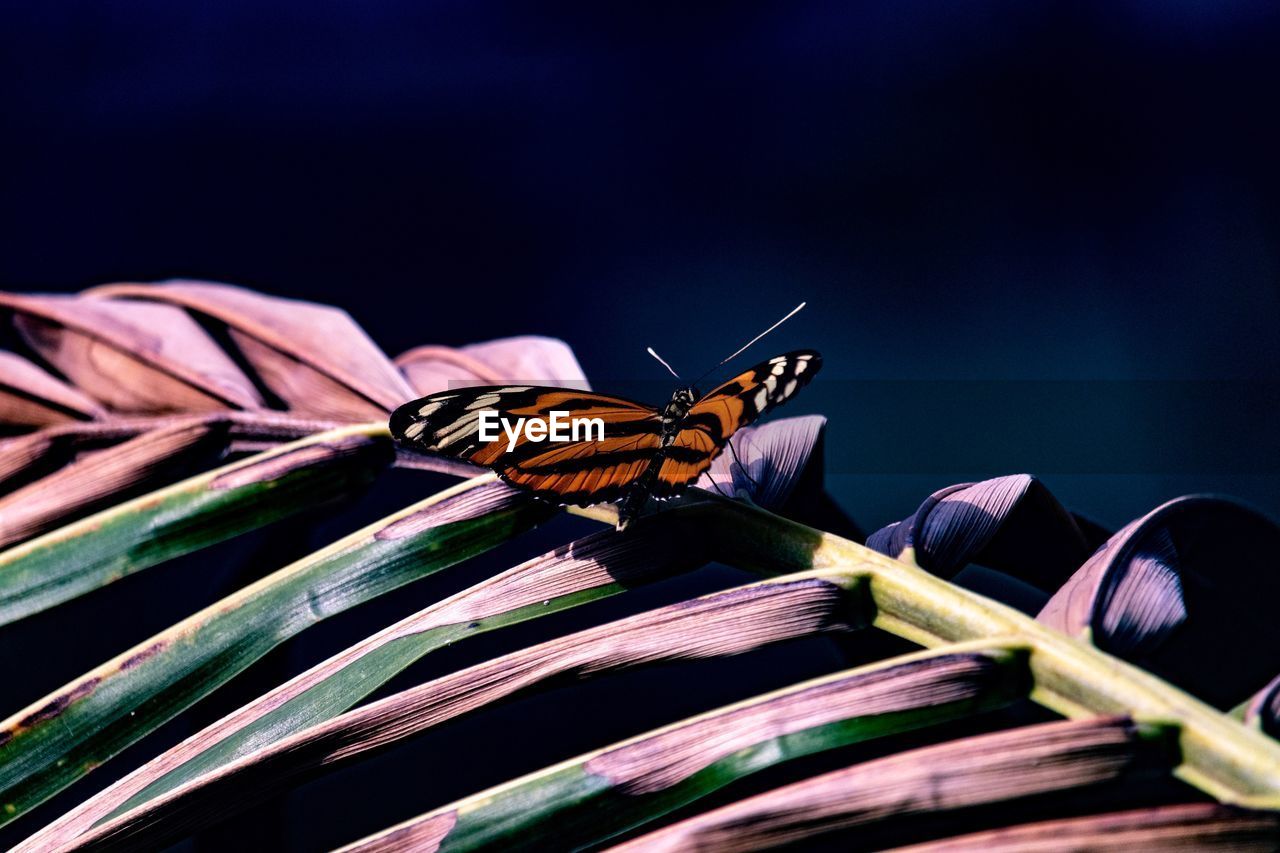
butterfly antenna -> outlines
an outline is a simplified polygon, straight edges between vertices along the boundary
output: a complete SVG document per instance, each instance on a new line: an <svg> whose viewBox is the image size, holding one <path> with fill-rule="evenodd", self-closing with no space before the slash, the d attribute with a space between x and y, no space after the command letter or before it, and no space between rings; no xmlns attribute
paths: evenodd
<svg viewBox="0 0 1280 853"><path fill-rule="evenodd" d="M647 352L661 364L678 380L683 381L677 372L651 347L647 347Z"/></svg>
<svg viewBox="0 0 1280 853"><path fill-rule="evenodd" d="M760 333L705 373L692 384L696 385L705 377L744 352L757 342L773 331L805 307L808 302L802 302L764 331Z"/></svg>

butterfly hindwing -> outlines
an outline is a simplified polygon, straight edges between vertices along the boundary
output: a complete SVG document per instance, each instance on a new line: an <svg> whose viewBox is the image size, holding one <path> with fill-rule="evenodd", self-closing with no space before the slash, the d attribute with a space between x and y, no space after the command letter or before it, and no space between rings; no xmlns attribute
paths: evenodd
<svg viewBox="0 0 1280 853"><path fill-rule="evenodd" d="M647 468L661 444L661 419L654 408L620 398L561 388L516 385L472 387L433 394L399 407L391 417L391 432L396 439L417 450L437 454L492 468L507 482L562 504L588 505L616 499ZM512 448L507 435L499 428L497 441L481 441L479 418L483 410L490 410L513 425L518 418L548 419L552 411L567 412L569 418L598 418L605 424L603 441L530 442L522 431Z"/></svg>
<svg viewBox="0 0 1280 853"><path fill-rule="evenodd" d="M768 360L723 383L697 401L684 419L659 470L653 492L656 497L668 497L694 481L706 471L734 433L753 422L769 410L783 403L808 384L821 367L821 356L815 351L794 351Z"/></svg>

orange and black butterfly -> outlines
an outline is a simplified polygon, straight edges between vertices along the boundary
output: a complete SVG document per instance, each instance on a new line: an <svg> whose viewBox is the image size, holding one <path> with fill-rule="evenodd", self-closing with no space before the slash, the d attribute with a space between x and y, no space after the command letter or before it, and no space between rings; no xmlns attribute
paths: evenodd
<svg viewBox="0 0 1280 853"><path fill-rule="evenodd" d="M803 350L780 355L743 372L703 396L691 385L678 388L663 409L617 397L560 388L520 385L471 387L432 394L401 406L391 415L390 428L395 439L415 451L437 454L491 468L507 483L558 504L584 506L620 500L619 531L640 513L650 496L663 500L678 494L707 470L735 432L795 395L821 368L819 353ZM573 418L599 419L604 427L589 439L552 442L530 440L527 432L514 437L499 430L497 440L482 440L481 413L488 411L511 423L520 418L550 420L552 412L567 412Z"/></svg>

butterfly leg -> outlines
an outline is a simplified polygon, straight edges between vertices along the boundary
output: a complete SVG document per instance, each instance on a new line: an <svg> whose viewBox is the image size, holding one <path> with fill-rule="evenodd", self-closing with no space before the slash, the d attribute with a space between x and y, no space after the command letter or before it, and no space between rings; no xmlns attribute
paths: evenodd
<svg viewBox="0 0 1280 853"><path fill-rule="evenodd" d="M633 520L638 517L645 507L659 473L663 460L663 453L659 451L640 476L628 486L625 496L619 507L619 518L616 529L620 532L626 529Z"/></svg>
<svg viewBox="0 0 1280 853"><path fill-rule="evenodd" d="M620 532L624 531L636 517L638 517L645 506L648 496L648 489L637 482L630 487L623 501L619 506L616 530Z"/></svg>

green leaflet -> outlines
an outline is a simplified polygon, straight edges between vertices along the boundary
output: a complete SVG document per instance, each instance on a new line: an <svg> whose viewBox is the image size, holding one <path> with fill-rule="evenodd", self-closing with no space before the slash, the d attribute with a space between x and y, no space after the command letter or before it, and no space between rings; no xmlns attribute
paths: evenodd
<svg viewBox="0 0 1280 853"><path fill-rule="evenodd" d="M700 550L680 543L677 512L653 524L639 523L623 537L610 529L588 536L526 562L417 613L344 651L237 711L201 734L201 742L180 746L162 758L173 768L157 776L109 811L102 820L117 816L186 782L274 742L339 715L424 655L470 636L536 618L623 592L628 588L686 570L705 562ZM120 795L109 791L103 793L119 803ZM271 709L255 716L262 704ZM145 766L139 772L146 775L151 768Z"/></svg>
<svg viewBox="0 0 1280 853"><path fill-rule="evenodd" d="M318 505L342 499L372 481L394 458L383 426L367 425L322 433L188 479L174 485L124 503L0 552L0 627L89 592L125 576L260 527Z"/></svg>
<svg viewBox="0 0 1280 853"><path fill-rule="evenodd" d="M593 845L673 811L750 774L791 759L1003 707L1027 694L1026 650L990 643L938 649L887 660L793 686L704 714L554 766L440 808L352 845L351 850L389 850L429 839L443 851L491 849L576 849Z"/></svg>
<svg viewBox="0 0 1280 853"><path fill-rule="evenodd" d="M457 485L359 531L256 582L109 661L0 724L0 824L13 819L59 791L230 679L279 643L316 622L496 546L545 519L554 509L516 494L489 475Z"/></svg>

